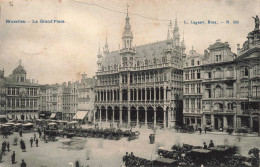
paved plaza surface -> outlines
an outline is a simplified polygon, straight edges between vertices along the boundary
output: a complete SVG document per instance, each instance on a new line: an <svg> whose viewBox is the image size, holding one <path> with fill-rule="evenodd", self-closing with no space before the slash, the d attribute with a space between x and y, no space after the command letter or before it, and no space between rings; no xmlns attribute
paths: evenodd
<svg viewBox="0 0 260 167"><path fill-rule="evenodd" d="M27 164L27 167L68 167L72 166L71 163L75 166L75 161L79 159L80 165L94 167L118 167L123 164L122 157L127 152L132 152L137 156L148 159L155 159L157 155L156 154L158 147L163 147L166 149L170 149L172 145L177 144L183 145L183 143L188 144L202 146L203 141L208 144L211 139L214 141L215 145L223 145L226 141L231 145L235 145L239 146L241 154L247 156L249 149L256 147L260 150L260 142L259 137L245 136L240 137L240 142L238 136L230 135L223 133L202 133L201 135L197 132L192 134L186 133L178 133L173 130L156 130L156 135L155 144L149 144L149 135L155 131L148 129L132 129L133 131L137 130L141 132L139 138L128 142L127 138L123 138L117 141L104 139L75 137L71 139L63 138L57 138L59 141L45 143L40 140L39 143L39 147L36 147L34 142L32 149L30 146L29 138L33 137L33 133L24 133L22 139L25 140L27 152L22 152L19 144L20 138L18 133L15 133L6 139L0 138L1 144L4 140L10 142L11 147L11 151L6 154L0 164L1 167L15 167L20 166L21 160L24 159ZM16 164L12 165L11 162L11 157L12 151L16 151ZM14 137L18 137L18 146L13 146ZM69 146L68 143L72 143Z"/></svg>

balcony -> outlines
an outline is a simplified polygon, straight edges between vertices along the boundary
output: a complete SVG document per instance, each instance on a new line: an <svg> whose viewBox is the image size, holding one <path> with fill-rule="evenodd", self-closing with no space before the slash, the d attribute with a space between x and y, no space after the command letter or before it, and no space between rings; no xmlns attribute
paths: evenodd
<svg viewBox="0 0 260 167"><path fill-rule="evenodd" d="M38 109L37 105L36 107L6 107L6 110L13 111L17 111L18 110L22 111L27 110L38 110Z"/></svg>

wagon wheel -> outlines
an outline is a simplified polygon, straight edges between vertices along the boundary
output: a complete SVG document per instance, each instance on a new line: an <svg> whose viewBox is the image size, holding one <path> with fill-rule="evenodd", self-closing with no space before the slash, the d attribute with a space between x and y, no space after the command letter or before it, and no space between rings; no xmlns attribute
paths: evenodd
<svg viewBox="0 0 260 167"><path fill-rule="evenodd" d="M219 167L220 165L220 164L216 159L212 159L208 161L207 160L206 165L208 167Z"/></svg>

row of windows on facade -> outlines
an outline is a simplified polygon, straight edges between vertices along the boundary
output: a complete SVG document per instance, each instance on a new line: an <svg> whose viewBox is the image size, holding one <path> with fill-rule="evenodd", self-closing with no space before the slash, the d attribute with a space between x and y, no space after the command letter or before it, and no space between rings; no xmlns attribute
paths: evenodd
<svg viewBox="0 0 260 167"><path fill-rule="evenodd" d="M130 57L128 62L127 56L122 59L122 63L123 67L133 67L134 63L134 61L133 57ZM154 57L151 63L150 63L151 65L162 64L167 63L167 58L168 57L164 56L160 59L162 60L155 58ZM144 66L150 65L149 64L150 60L149 62L146 58L144 61L144 63L141 63L138 59L138 61L136 61L136 67L138 67L142 65L143 64L144 64ZM178 64L181 59L180 57L172 56L171 59L171 61L177 64ZM113 70L113 66L110 66L106 67L102 66L102 71ZM115 71L118 67L118 65L114 65L114 69Z"/></svg>
<svg viewBox="0 0 260 167"><path fill-rule="evenodd" d="M215 86L212 91L211 85L210 84L206 85L205 84L205 88L204 97L207 98L214 98L229 97L234 97L234 93L233 84L231 83L229 84L227 84L227 88L225 89L219 85ZM212 93L213 91L213 95Z"/></svg>
<svg viewBox="0 0 260 167"><path fill-rule="evenodd" d="M188 85L190 84L185 84L185 94L196 94L194 93L199 94L201 93L201 83L196 83L198 84L192 84ZM196 89L196 93L195 91Z"/></svg>
<svg viewBox="0 0 260 167"><path fill-rule="evenodd" d="M19 77L18 75L16 78L17 83L18 82L25 82L25 77L23 76Z"/></svg>
<svg viewBox="0 0 260 167"><path fill-rule="evenodd" d="M186 104L184 104L185 108L183 109L189 109L193 110L197 109L201 109L201 100L203 99L199 98L194 99L196 98L192 98L190 99L185 99L184 103ZM196 103L196 107L195 105Z"/></svg>
<svg viewBox="0 0 260 167"><path fill-rule="evenodd" d="M14 87L11 88L10 86L7 90L7 95L20 95L22 92L20 92L20 88ZM26 88L26 92L24 92L26 95L35 96L37 96L37 89L33 88Z"/></svg>
<svg viewBox="0 0 260 167"><path fill-rule="evenodd" d="M247 98L251 96L253 98L260 98L260 80L257 80L251 81L251 89L249 86L249 81L245 80L247 81L241 81L240 86L240 97L245 98ZM250 90L252 91L249 91Z"/></svg>
<svg viewBox="0 0 260 167"><path fill-rule="evenodd" d="M132 101L141 100L164 100L164 96L166 99L166 90L161 87L159 90L159 88L155 88L139 89L138 90L134 89L133 91L131 88L129 92L125 89L123 91L122 89L121 97L122 95L122 100L124 101L128 100L128 92L129 94L130 92L130 98L129 100ZM95 95L95 101L119 101L120 97L120 95L119 90L115 90L113 91L104 91L99 92L98 90L96 97ZM146 99L145 99L145 95L146 95Z"/></svg>
<svg viewBox="0 0 260 167"><path fill-rule="evenodd" d="M37 107L37 99L7 99L7 107Z"/></svg>
<svg viewBox="0 0 260 167"><path fill-rule="evenodd" d="M227 103L226 105L224 105L221 103L216 103L213 105L213 109L211 103L207 103L203 106L203 110L207 111L211 111L212 109L214 110L218 110L216 111L222 110L223 112L223 110L226 106L227 110L234 110L234 108L235 104L232 102Z"/></svg>
<svg viewBox="0 0 260 167"><path fill-rule="evenodd" d="M222 60L222 55L215 55L215 62L222 62L223 58ZM191 59L191 66L195 66L195 59ZM200 65L200 61L198 60L196 63L196 65ZM189 66L188 63L189 62L186 62L186 66Z"/></svg>
<svg viewBox="0 0 260 167"><path fill-rule="evenodd" d="M146 75L132 75L131 73L129 83L135 83L152 82L158 82L167 81L167 76L166 74L162 74ZM107 78L100 78L100 84L103 85L112 85L118 83L118 79L117 77L113 78L114 77L111 77ZM128 83L127 74L123 75L122 76L122 83ZM182 80L182 76L180 75L179 75L178 79Z"/></svg>
<svg viewBox="0 0 260 167"><path fill-rule="evenodd" d="M185 71L185 80L193 79L200 79L201 78L200 74L201 76L200 71L198 68L197 70L195 70ZM196 74L196 78L195 77Z"/></svg>
<svg viewBox="0 0 260 167"><path fill-rule="evenodd" d="M232 67L230 67L225 71L220 68L217 68L216 71L212 72L211 72L206 71L205 79L210 79L212 78L212 74L213 72L213 76L215 76L215 78L234 77L234 71ZM249 69L248 67L241 67L240 70L240 76L243 77L248 77L250 72L251 76L251 77L255 77L260 75L260 66L258 65L256 65L251 68L253 69ZM193 79L195 79L194 77Z"/></svg>

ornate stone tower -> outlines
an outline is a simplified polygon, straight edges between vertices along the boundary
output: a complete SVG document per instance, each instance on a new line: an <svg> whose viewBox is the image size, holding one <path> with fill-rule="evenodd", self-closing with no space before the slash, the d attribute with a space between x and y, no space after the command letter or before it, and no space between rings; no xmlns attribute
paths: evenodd
<svg viewBox="0 0 260 167"><path fill-rule="evenodd" d="M121 61L121 67L129 67L133 66L134 62L134 54L136 53L134 48L133 47L133 35L131 31L130 20L129 16L128 15L128 5L127 7L127 15L125 19L126 23L125 24L124 31L122 35L122 46L123 44L121 51L120 49Z"/></svg>
<svg viewBox="0 0 260 167"><path fill-rule="evenodd" d="M174 40L173 44L175 47L179 47L180 41L180 36L178 30L179 32L179 29L177 23L177 18L176 16L175 23L173 34L173 42Z"/></svg>
<svg viewBox="0 0 260 167"><path fill-rule="evenodd" d="M99 44L99 48L97 56L98 58L97 64L98 66L98 71L101 71L102 70L101 66L102 60L102 55L100 50L100 46Z"/></svg>

